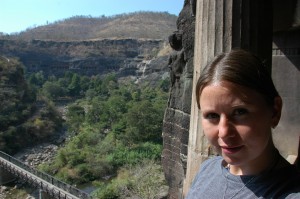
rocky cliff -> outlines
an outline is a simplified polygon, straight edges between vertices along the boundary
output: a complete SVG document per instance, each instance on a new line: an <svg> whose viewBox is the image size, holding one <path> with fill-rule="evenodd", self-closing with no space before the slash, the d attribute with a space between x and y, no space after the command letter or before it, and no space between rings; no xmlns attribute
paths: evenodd
<svg viewBox="0 0 300 199"><path fill-rule="evenodd" d="M167 63L168 57L166 56L161 56L157 59L157 54L164 45L164 40L148 40L126 39L106 40L90 41L62 42L52 41L30 40L32 41L10 40L0 40L0 54L4 55L7 57L18 57L21 62L25 65L27 73L43 71L46 76L52 75L59 76L63 75L67 71L71 71L90 76L100 74L105 74L111 72L116 72L120 77L129 76L134 76L137 78L142 78L153 73L153 72L168 71Z"/></svg>
<svg viewBox="0 0 300 199"><path fill-rule="evenodd" d="M169 60L171 80L172 86L170 92L170 96L163 123L163 144L162 161L166 179L170 188L168 198L173 199L181 198L182 189L183 183L186 173L189 132L190 117L193 76L194 39L195 25L195 19L193 11L193 1L185 0L184 6L177 20L177 30L169 37L169 41L174 51Z"/></svg>

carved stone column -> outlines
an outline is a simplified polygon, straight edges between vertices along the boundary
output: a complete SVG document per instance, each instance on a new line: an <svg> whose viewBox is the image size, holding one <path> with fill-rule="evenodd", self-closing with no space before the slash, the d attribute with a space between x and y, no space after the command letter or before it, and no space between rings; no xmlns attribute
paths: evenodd
<svg viewBox="0 0 300 199"><path fill-rule="evenodd" d="M249 50L253 52L266 62L271 70L272 42L272 0L197 0L196 19L195 43L194 58L194 62L193 85L195 85L201 73L202 68L217 55L222 52L227 52L234 48L241 48ZM184 184L183 195L186 195L192 181L201 164L212 152L209 145L204 136L200 120L200 116L197 108L193 89L192 98L191 113L188 150L187 171Z"/></svg>

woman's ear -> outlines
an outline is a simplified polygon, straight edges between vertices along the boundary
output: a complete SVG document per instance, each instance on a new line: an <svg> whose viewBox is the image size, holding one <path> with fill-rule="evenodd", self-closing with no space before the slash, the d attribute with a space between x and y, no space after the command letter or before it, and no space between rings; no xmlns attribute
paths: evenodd
<svg viewBox="0 0 300 199"><path fill-rule="evenodd" d="M282 106L282 99L279 95L278 97L275 97L274 100L273 112L272 119L272 128L275 128L278 124L280 120L281 116Z"/></svg>

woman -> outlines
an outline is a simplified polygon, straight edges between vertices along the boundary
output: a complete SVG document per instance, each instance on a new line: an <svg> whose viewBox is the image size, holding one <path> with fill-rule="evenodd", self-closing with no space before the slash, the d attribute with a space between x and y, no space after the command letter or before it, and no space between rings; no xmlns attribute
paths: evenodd
<svg viewBox="0 0 300 199"><path fill-rule="evenodd" d="M201 112L201 120L204 133L208 140L220 155L206 161L202 164L199 172L195 178L186 199L210 198L214 199L221 198L300 198L300 179L299 174L294 166L290 165L279 153L273 143L271 129L276 127L280 119L282 104L282 100L274 86L273 82L269 73L262 62L255 56L243 50L234 50L229 53L220 55L210 64L203 70L196 86L196 94L198 106Z"/></svg>

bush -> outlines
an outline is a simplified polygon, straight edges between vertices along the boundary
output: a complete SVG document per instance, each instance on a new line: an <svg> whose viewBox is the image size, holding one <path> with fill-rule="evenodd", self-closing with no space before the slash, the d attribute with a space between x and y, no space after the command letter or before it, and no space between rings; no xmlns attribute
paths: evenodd
<svg viewBox="0 0 300 199"><path fill-rule="evenodd" d="M144 143L142 143L138 145L131 148L126 147L121 145L116 148L113 153L112 153L107 156L107 160L115 167L119 167L128 164L128 165L132 165L136 164L145 159L159 159L161 155L162 147L160 144L156 144L148 142Z"/></svg>
<svg viewBox="0 0 300 199"><path fill-rule="evenodd" d="M128 165L123 167L119 170L117 178L111 181L109 184L99 183L97 190L93 192L92 197L101 199L104 198L118 198L122 199L129 198L142 198L149 199L160 198L166 196L168 192L168 186L167 186L161 166L156 161L152 160L142 160L139 165L132 166Z"/></svg>
<svg viewBox="0 0 300 199"><path fill-rule="evenodd" d="M129 190L131 194L129 195L136 195L142 198L152 199L167 195L168 191L168 187L165 180L161 165L157 164L155 161L151 160L144 160L141 164L129 169L130 178L130 182L131 188L130 186Z"/></svg>
<svg viewBox="0 0 300 199"><path fill-rule="evenodd" d="M111 181L113 182L107 185L103 183L101 185L99 189L95 191L95 193L93 195L94 198L105 199L116 199L120 198L119 189L119 185L113 181Z"/></svg>

